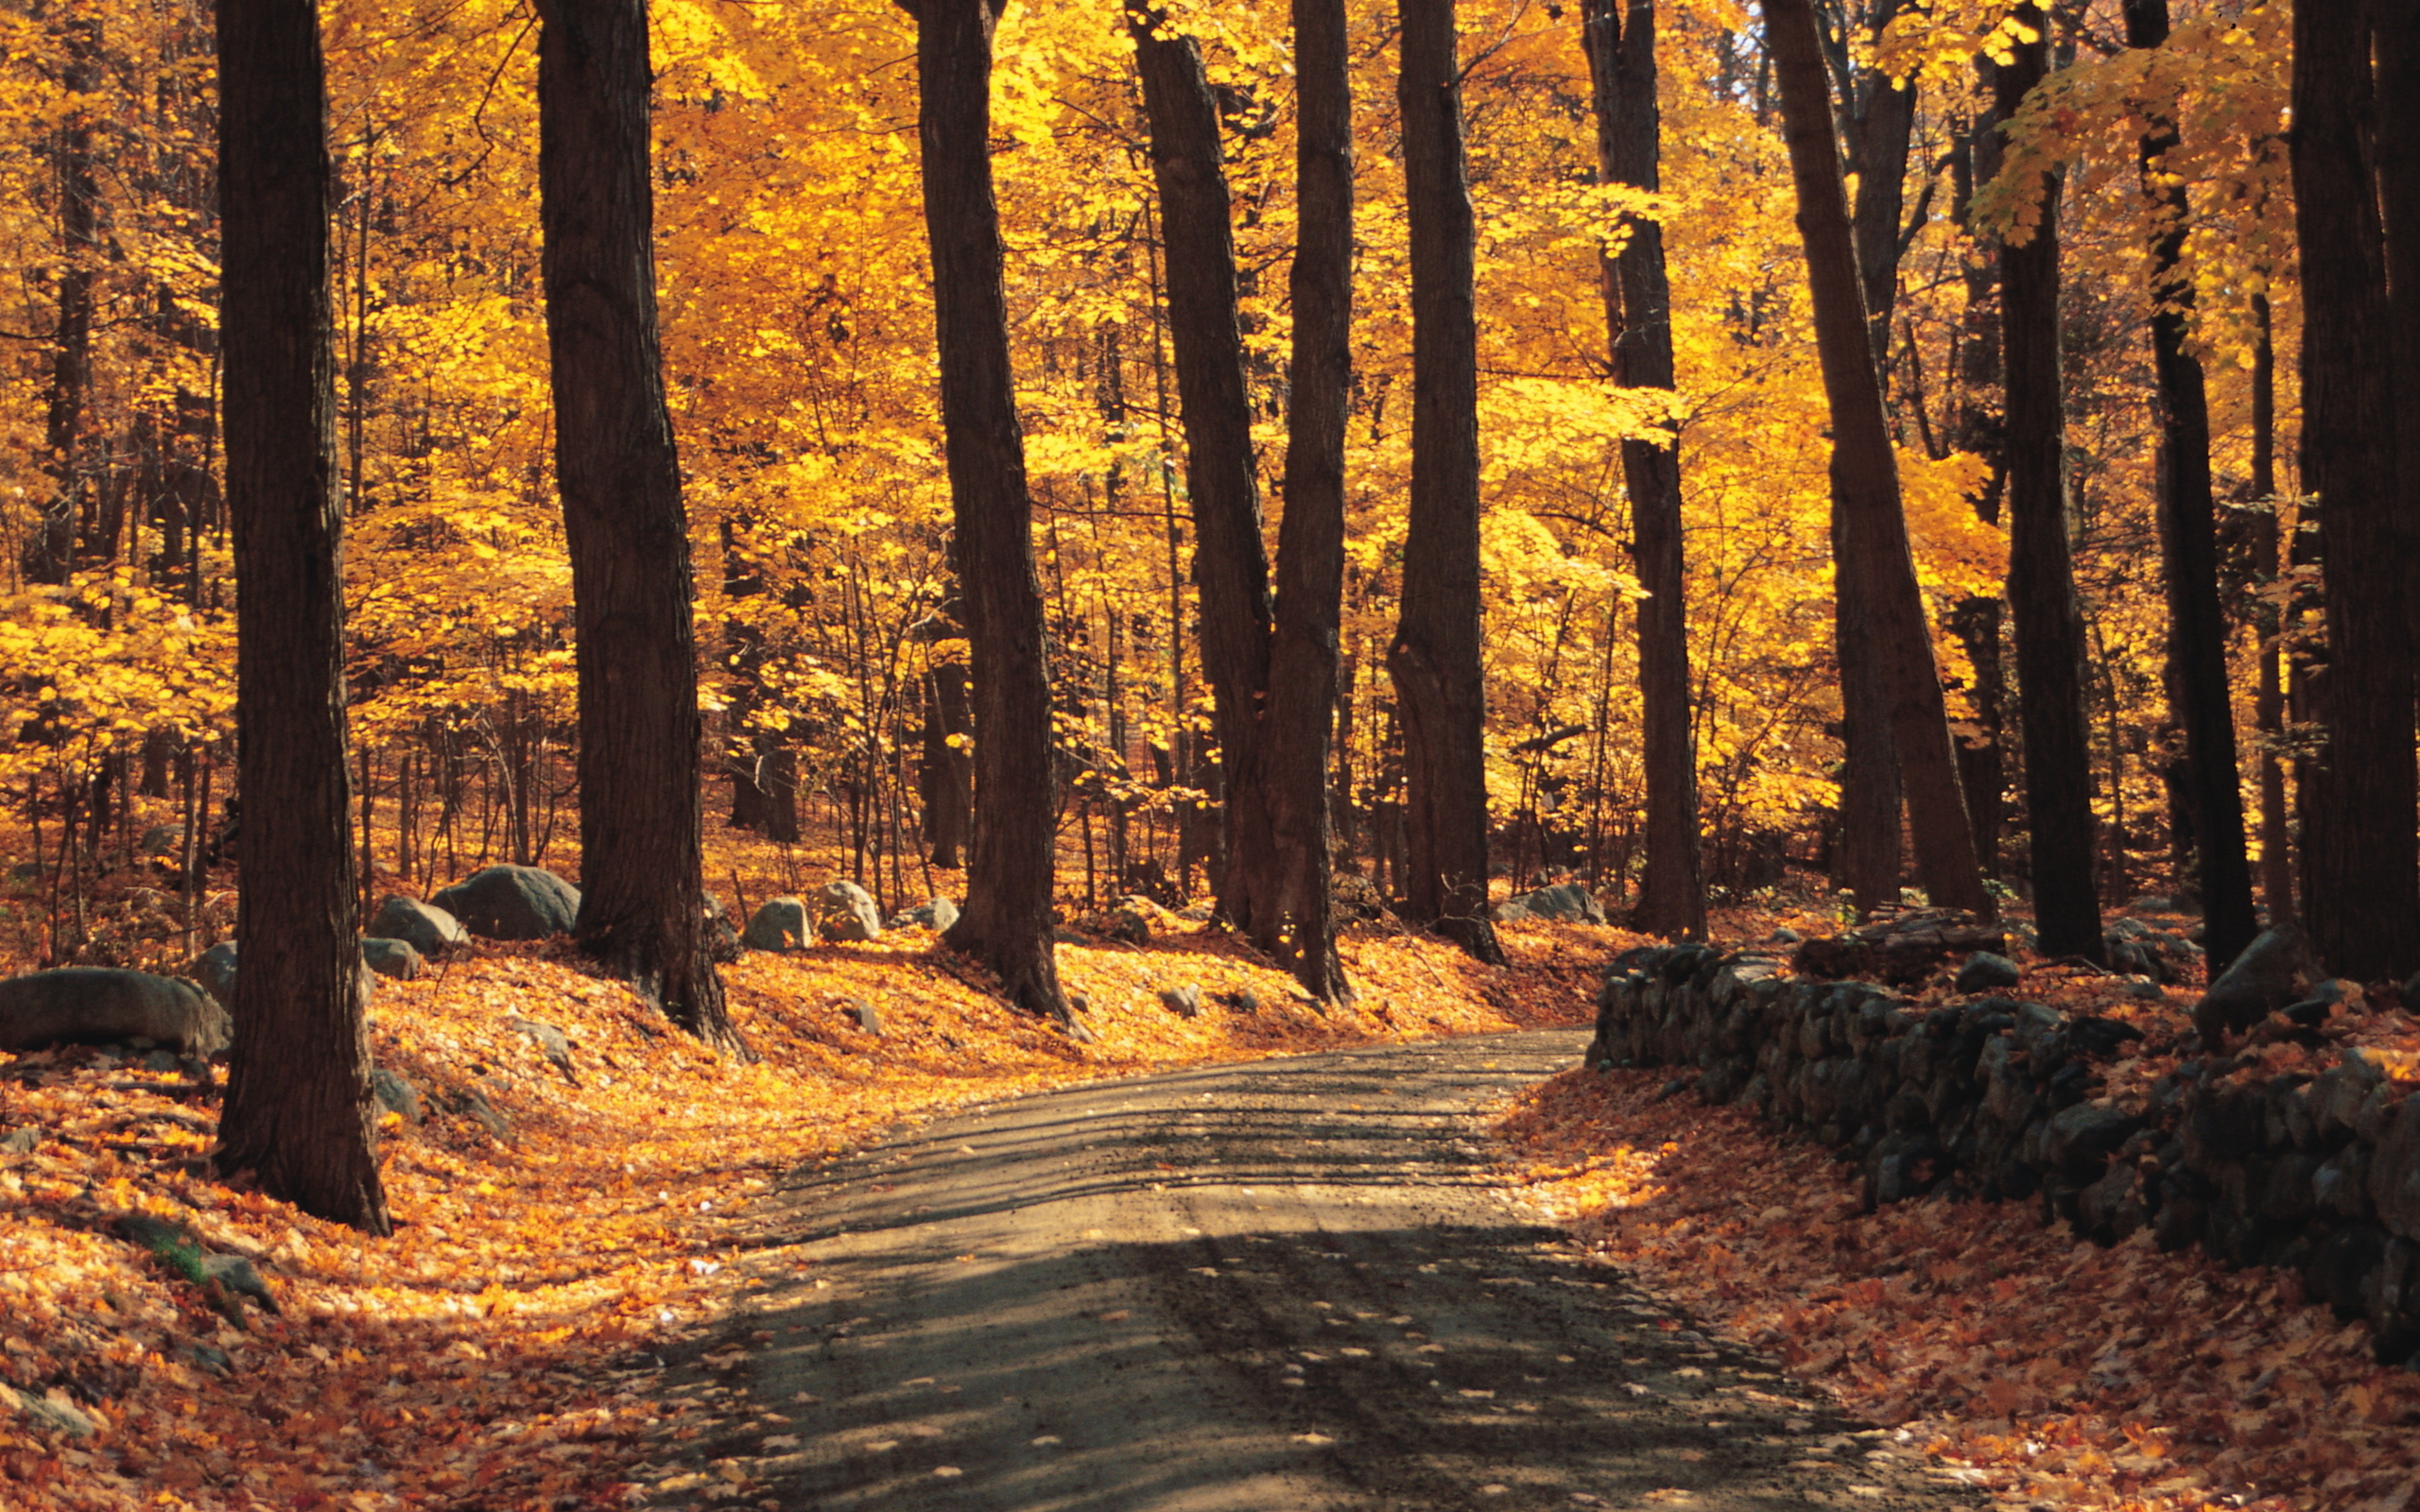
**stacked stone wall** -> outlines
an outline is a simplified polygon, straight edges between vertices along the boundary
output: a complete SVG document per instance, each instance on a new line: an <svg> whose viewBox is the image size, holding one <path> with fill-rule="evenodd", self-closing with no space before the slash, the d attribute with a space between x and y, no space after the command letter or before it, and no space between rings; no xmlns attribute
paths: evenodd
<svg viewBox="0 0 2420 1512"><path fill-rule="evenodd" d="M2380 1360L2420 1367L2420 1106L2379 1053L2353 1050L2320 1074L2271 1074L2250 1057L2185 1060L2144 1089L2111 1095L2104 1074L2143 1038L2131 1023L2000 996L1923 1006L1872 982L1793 979L1778 959L1686 944L1626 952L1606 969L1590 1066L1684 1068L1705 1102L1745 1106L1773 1126L1810 1138L1861 1165L1869 1207L1942 1191L1986 1200L2031 1200L2086 1238L2111 1244L2148 1228L2165 1249L2198 1244L2228 1265L2266 1264L2299 1272L2311 1297L2372 1324Z"/></svg>

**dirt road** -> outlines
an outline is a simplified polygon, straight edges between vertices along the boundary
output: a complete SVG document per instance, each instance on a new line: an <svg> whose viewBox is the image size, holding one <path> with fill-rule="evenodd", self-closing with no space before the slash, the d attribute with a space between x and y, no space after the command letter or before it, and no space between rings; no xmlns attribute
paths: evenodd
<svg viewBox="0 0 2420 1512"><path fill-rule="evenodd" d="M1286 1059L1112 1083L996 1105L903 1133L896 1142L795 1178L760 1215L768 1232L812 1244L705 1357L676 1361L667 1388L721 1428L689 1442L657 1505L718 1492L732 1505L839 1512L1268 1512L1392 1508L1973 1506L1981 1499L1928 1471L1912 1449L1841 1418L1747 1350L1703 1334L1493 1191L1483 1115L1517 1091L1572 1064L1585 1036L1546 1031Z"/></svg>

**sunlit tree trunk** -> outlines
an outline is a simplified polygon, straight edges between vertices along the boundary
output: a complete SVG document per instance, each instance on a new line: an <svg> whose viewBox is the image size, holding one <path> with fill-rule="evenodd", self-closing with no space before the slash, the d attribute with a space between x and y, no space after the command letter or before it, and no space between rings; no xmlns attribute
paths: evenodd
<svg viewBox="0 0 2420 1512"><path fill-rule="evenodd" d="M1806 0L1766 0L1764 10L1794 180L1833 436L1831 472L1842 613L1858 616L1865 632L1861 648L1843 636L1844 655L1872 659L1890 705L1889 736L1895 748L1922 880L1934 904L1991 915L1994 903L1982 888L1930 637L1908 538L1895 465L1872 351L1814 15Z"/></svg>
<svg viewBox="0 0 2420 1512"><path fill-rule="evenodd" d="M2042 953L2100 960L2105 954L2095 875L2090 748L2083 699L2084 634L2073 576L2068 530L2059 300L2058 175L2043 177L2039 220L2029 236L2000 248L2010 548L2007 596L2014 621L2034 911ZM2048 72L2048 18L2038 8L2022 12L2037 35L1996 70L1997 112L2012 121L2027 94Z"/></svg>
<svg viewBox="0 0 2420 1512"><path fill-rule="evenodd" d="M1399 0L1401 67L1399 88L1409 235L1414 379L1411 483L1397 631L1387 654L1403 724L1407 810L1407 904L1410 915L1490 964L1504 960L1489 913L1479 550L1480 517L1474 270L1474 215L1466 179L1454 0Z"/></svg>
<svg viewBox="0 0 2420 1512"><path fill-rule="evenodd" d="M943 944L978 959L998 976L1003 994L1025 1008L1074 1026L1055 970L1052 908L1054 837L1050 690L1021 434L1015 408L1002 284L1003 259L990 159L990 80L994 29L1005 0L916 0L908 8L917 20L923 195L933 266L945 457L955 512L954 564L970 644L975 743L974 813L965 904Z"/></svg>
<svg viewBox="0 0 2420 1512"><path fill-rule="evenodd" d="M1237 274L1218 109L1195 40L1169 30L1164 14L1145 0L1126 0L1127 20L1136 46L1164 243L1167 296L1186 453L1187 491L1196 532L1193 576L1201 599L1201 668L1212 687L1223 802L1221 862L1216 873L1221 910L1234 926L1266 946L1278 944L1281 909L1273 894L1279 876L1270 827L1262 721L1269 684L1272 610L1251 433L1251 406L1237 304Z"/></svg>
<svg viewBox="0 0 2420 1512"><path fill-rule="evenodd" d="M2226 626L2220 600L2216 515L2209 457L2210 431L2204 370L2185 345L2194 288L2180 267L2189 206L2182 182L2162 184L2156 176L2179 140L2174 122L2161 118L2141 141L2145 188L2164 220L2152 242L2152 336L2167 469L2161 501L2163 556L2186 730L2187 799L2193 811L2208 964L2214 978L2258 933L2244 832L2239 771L2226 656ZM2167 42L2169 27L2167 0L2127 0L2124 12L2130 47L2155 48Z"/></svg>
<svg viewBox="0 0 2420 1512"><path fill-rule="evenodd" d="M262 1191L316 1215L385 1235L390 1226L377 1163L358 955L347 779L340 508L337 501L322 70L316 7L305 0L220 0L217 9L222 339L227 490L237 579L238 790L246 796L236 936L240 954L229 1081L215 1158L223 1175L250 1174Z"/></svg>
<svg viewBox="0 0 2420 1512"><path fill-rule="evenodd" d="M1951 447L1978 455L1992 469L1988 482L1975 502L1978 517L1995 526L2001 522L2006 472L2003 420L1992 404L2003 387L1997 310L1998 261L1996 245L1975 232L1972 202L1974 188L1996 176L2001 158L1997 112L1988 112L1969 128L1953 159L1953 219L1967 229L1972 242L1963 273L1964 299L1958 345L1958 396L1949 436ZM1977 594L1961 599L1948 622L1966 652L1975 676L1970 694L1979 728L1975 738L1960 741L1960 766L1981 868L1991 877L2001 872L2000 844L2007 776L2004 741L2007 689L2002 637L2006 605L2000 597ZM1987 88L1993 64L1978 60Z"/></svg>
<svg viewBox="0 0 2420 1512"><path fill-rule="evenodd" d="M1647 794L1647 863L1634 919L1637 928L1670 937L1703 938L1706 923L1687 651L1679 443L1666 445L1635 437L1620 442L1624 479L1631 501L1635 571L1648 595L1638 606L1638 641ZM1660 193L1660 117L1656 97L1655 17L1652 0L1584 0L1582 36L1590 65L1600 176L1606 181ZM1670 301L1660 224L1634 217L1623 249L1601 268L1615 382L1627 387L1670 389L1674 383Z"/></svg>
<svg viewBox="0 0 2420 1512"><path fill-rule="evenodd" d="M2305 768L2302 788L2305 922L2322 961L2336 973L2362 980L2403 977L2420 964L2420 850L2415 841L2413 667L2407 608L2415 576L2404 549L2394 435L2394 352L2371 129L2376 120L2371 35L2360 5L2304 4L2294 9L2291 157L2304 303L2302 472L2325 581L2326 662L2306 680L2325 746Z"/></svg>
<svg viewBox="0 0 2420 1512"><path fill-rule="evenodd" d="M576 934L581 947L689 1032L716 1046L743 1053L714 966L703 907L700 757L689 547L674 438L665 401L652 258L648 38L644 0L542 0L539 52L541 220L558 475L573 576L578 686L582 898Z"/></svg>
<svg viewBox="0 0 2420 1512"><path fill-rule="evenodd" d="M84 100L102 86L100 23L95 0L78 0L61 17L66 50L58 83L78 101L55 130L54 165L58 186L60 254L43 448L51 492L41 504L21 554L21 567L27 581L49 585L65 584L74 566L80 507L88 485L85 442L92 381L92 339L98 238L99 188L95 171L91 113Z"/></svg>
<svg viewBox="0 0 2420 1512"><path fill-rule="evenodd" d="M1304 989L1322 998L1344 999L1353 995L1337 954L1329 902L1332 841L1327 772L1339 690L1340 630L1345 535L1344 445L1350 401L1354 172L1347 15L1344 0L1293 0L1298 109L1297 248L1289 280L1293 319L1288 438L1267 718L1266 774L1281 875L1276 897L1286 923L1285 959Z"/></svg>

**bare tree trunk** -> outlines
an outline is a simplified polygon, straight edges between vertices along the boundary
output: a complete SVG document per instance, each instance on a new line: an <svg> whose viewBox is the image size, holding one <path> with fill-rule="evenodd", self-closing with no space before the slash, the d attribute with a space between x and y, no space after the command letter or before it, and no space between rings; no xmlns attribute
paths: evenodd
<svg viewBox="0 0 2420 1512"><path fill-rule="evenodd" d="M1340 635L1345 531L1344 444L1350 400L1354 172L1347 14L1344 0L1293 0L1298 107L1297 248L1289 280L1293 319L1288 439L1264 761L1279 874L1274 898L1287 930L1283 957L1298 983L1316 997L1344 1002L1354 995L1337 953L1329 900L1333 840L1328 801L1328 768L1339 687Z"/></svg>
<svg viewBox="0 0 2420 1512"><path fill-rule="evenodd" d="M1201 596L1201 667L1212 687L1223 795L1221 856L1216 876L1221 912L1265 949L1281 945L1281 910L1272 894L1279 878L1267 787L1263 729L1273 617L1251 433L1252 415L1237 303L1237 275L1217 105L1195 42L1169 29L1165 14L1144 0L1126 0L1127 22L1136 46L1165 249L1167 296L1187 459L1187 488L1196 532L1193 576Z"/></svg>
<svg viewBox="0 0 2420 1512"><path fill-rule="evenodd" d="M1484 760L1485 698L1479 571L1479 495L1473 217L1464 151L1454 0L1397 0L1402 46L1399 89L1409 227L1414 382L1411 485L1398 627L1386 658L1400 699L1406 769L1409 913L1482 961L1500 965L1504 958L1488 911L1488 820Z"/></svg>
<svg viewBox="0 0 2420 1512"><path fill-rule="evenodd" d="M2152 243L2152 348L2163 404L2162 432L2168 465L2162 497L2163 554L2186 730L2187 798L2193 816L2206 931L2204 946L2213 980L2258 932L2245 843L2239 771L2226 658L2226 626L2220 600L2216 513L2209 461L2210 431L2204 370L2185 346L2194 285L2179 269L2189 206L2181 181L2162 185L2156 176L2179 140L2173 120L2158 119L2140 143L2146 193L2168 218ZM2166 43L2169 30L2167 0L2125 0L2129 46L2152 49Z"/></svg>
<svg viewBox="0 0 2420 1512"><path fill-rule="evenodd" d="M1668 445L1631 437L1620 443L1624 478L1632 507L1634 566L1648 595L1638 607L1638 642L1647 793L1647 864L1634 922L1642 930L1670 937L1703 938L1706 927L1704 879L1698 809L1687 643L1679 443ZM1601 180L1660 193L1660 141L1653 0L1584 0L1582 36L1590 67ZM1675 383L1670 302L1660 224L1633 217L1623 249L1601 267L1614 382L1629 387L1671 388Z"/></svg>
<svg viewBox="0 0 2420 1512"><path fill-rule="evenodd" d="M1052 913L1054 824L1050 696L1042 599L1035 570L1021 431L1015 411L1002 284L1002 251L990 161L990 79L994 28L1005 0L916 0L924 201L933 263L945 452L956 522L954 562L971 647L975 739L975 799L966 903L942 943L976 957L998 975L1004 995L1031 1012L1052 1016L1078 1035L1056 973Z"/></svg>
<svg viewBox="0 0 2420 1512"><path fill-rule="evenodd" d="M2420 964L2420 847L2415 844L2414 689L2411 632L2405 607L2414 576L2397 518L2394 349L2371 130L2375 116L2370 32L2360 5L2302 5L2294 12L2291 155L2304 305L2302 472L2325 580L2326 662L2306 680L2326 744L2306 769L2302 785L2305 918L2312 941L2328 970L2358 980L2401 979Z"/></svg>
<svg viewBox="0 0 2420 1512"><path fill-rule="evenodd" d="M92 375L91 341L98 244L99 189L95 172L91 116L81 101L101 86L101 37L97 7L74 6L62 19L66 49L59 82L62 90L80 101L57 129L54 162L60 198L59 217L61 244L44 445L51 492L42 505L22 553L21 566L27 582L52 585L66 584L74 565L78 518L89 483L85 442Z"/></svg>
<svg viewBox="0 0 2420 1512"><path fill-rule="evenodd" d="M1958 344L1958 391L1951 445L1983 458L1992 472L1975 508L1987 524L2000 524L2006 478L2005 434L2002 420L1988 401L2003 390L1998 318L1994 306L2000 273L1996 245L1973 232L1972 197L1975 186L1996 178L2001 159L1996 111L1973 123L1953 160L1953 219L1967 228L1973 242L1964 268L1964 304ZM1962 599L1950 619L1976 674L1971 694L1980 733L1960 745L1961 772L1981 868L1991 877L2001 873L2000 847L2007 778L2005 746L2007 691L2002 635L2006 606L2000 597L1977 595ZM1979 59L1977 65L1987 86L1994 64Z"/></svg>
<svg viewBox="0 0 2420 1512"><path fill-rule="evenodd" d="M2001 246L2010 552L2007 596L2014 627L2033 902L2041 952L2100 961L2105 954L2095 878L2091 763L2083 693L2084 634L2074 583L2068 537L2059 309L2058 175L2044 176L2040 219L2029 239ZM2048 71L2048 16L2033 7L2021 12L2037 35L1996 70L1997 110L2003 120L2014 120L2023 98Z"/></svg>
<svg viewBox="0 0 2420 1512"><path fill-rule="evenodd" d="M262 1191L317 1215L383 1235L390 1230L375 1150L349 821L343 672L342 518L334 489L332 316L328 284L328 166L323 133L324 85L316 8L305 0L220 0L217 9L223 341L228 494L238 583L239 792L249 796L241 851L233 1046L215 1161L224 1175L251 1174Z"/></svg>
<svg viewBox="0 0 2420 1512"><path fill-rule="evenodd" d="M1890 736L1897 753L1922 879L1934 903L1989 916L1995 905L1982 887L1922 596L1916 580L1877 373L1873 357L1814 16L1806 0L1764 0L1768 32L1793 171L1834 440L1831 467L1844 612L1862 612L1867 632L1861 653L1879 665L1891 707Z"/></svg>
<svg viewBox="0 0 2420 1512"><path fill-rule="evenodd" d="M717 1048L747 1055L728 1013L707 931L701 855L700 760L689 547L675 444L663 387L652 249L648 42L645 0L542 0L539 60L541 215L558 475L573 572L579 696L582 901L576 934L581 947L686 1030Z"/></svg>

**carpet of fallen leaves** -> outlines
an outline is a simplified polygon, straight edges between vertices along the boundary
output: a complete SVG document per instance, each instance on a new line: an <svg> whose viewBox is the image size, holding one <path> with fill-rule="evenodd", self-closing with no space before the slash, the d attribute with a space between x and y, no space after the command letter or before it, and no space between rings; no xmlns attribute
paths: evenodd
<svg viewBox="0 0 2420 1512"><path fill-rule="evenodd" d="M2375 1363L2366 1322L2341 1323L2325 1306L2306 1304L2298 1276L2267 1267L2229 1272L2196 1249L2162 1254L2147 1231L2111 1248L2082 1242L2063 1222L2045 1228L2038 1205L1928 1198L1864 1213L1859 1170L1812 1144L1775 1135L1741 1108L1703 1106L1668 1069L1570 1072L1535 1090L1498 1128L1521 1160L1515 1184L1551 1216L1575 1228L1600 1256L1919 1445L1974 1483L2016 1504L2171 1512L2207 1507L2410 1509L2420 1505L2420 1376ZM2046 967L2029 957L2024 998L2130 1019L2147 1034L2142 1053L2109 1069L2110 1091L2137 1091L2176 1063L2167 1050L2188 1032L2189 989L2136 998L2102 972ZM2366 1010L2358 995L2329 1022L2325 1045L2256 1044L2238 1075L2322 1070L2344 1044L2411 1045L2414 1022L2390 1004ZM1919 1007L1949 994L1937 983L1913 995Z"/></svg>
<svg viewBox="0 0 2420 1512"><path fill-rule="evenodd" d="M739 1211L790 1167L834 1154L904 1117L1103 1075L1394 1040L1587 1022L1597 963L1637 937L1590 926L1530 924L1505 930L1515 971L1481 971L1441 941L1363 927L1342 942L1360 1004L1322 1013L1245 946L1164 917L1151 945L1063 944L1060 968L1099 1042L1081 1046L1003 1005L918 929L869 943L749 956L726 971L735 1020L761 1058L750 1065L712 1057L561 946L481 946L416 982L379 981L370 1015L376 1061L412 1082L425 1103L420 1123L388 1114L382 1155L397 1233L374 1240L216 1180L206 1160L216 1120L216 1089L82 1047L0 1057L0 1131L37 1141L31 1152L0 1149L0 1508L578 1508L625 1505L623 1472L661 1423L630 1364L637 1349L693 1332L733 1296ZM135 1213L184 1224L210 1252L252 1260L277 1304L272 1314L118 1237L117 1224ZM515 1019L551 1025L569 1039L569 1066L554 1064ZM1179 1018L1157 993L1200 986L1201 1012ZM44 1429L65 1408L95 1431Z"/></svg>

